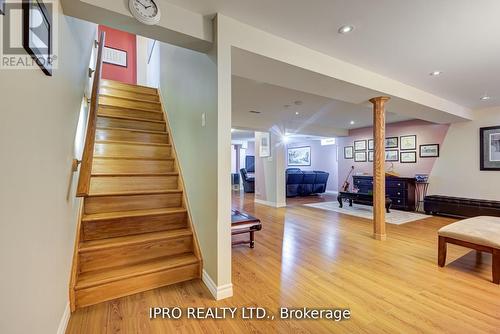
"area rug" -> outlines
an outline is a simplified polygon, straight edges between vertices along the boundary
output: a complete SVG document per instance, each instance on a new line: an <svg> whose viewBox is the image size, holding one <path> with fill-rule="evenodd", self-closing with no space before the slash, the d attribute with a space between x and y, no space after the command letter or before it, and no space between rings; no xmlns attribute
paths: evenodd
<svg viewBox="0 0 500 334"><path fill-rule="evenodd" d="M335 202L324 202L309 204L303 204L306 206L345 214L368 219L373 219L373 207L370 206L353 204L350 208L348 203L344 203L343 208L339 208L339 204L336 200ZM429 218L430 216L419 213L395 210L391 209L390 213L386 213L386 223L392 224L399 225L415 221Z"/></svg>

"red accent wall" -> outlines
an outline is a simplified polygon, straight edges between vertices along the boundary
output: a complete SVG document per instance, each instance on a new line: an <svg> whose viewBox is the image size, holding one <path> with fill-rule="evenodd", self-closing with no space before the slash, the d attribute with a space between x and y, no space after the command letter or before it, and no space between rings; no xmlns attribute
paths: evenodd
<svg viewBox="0 0 500 334"><path fill-rule="evenodd" d="M103 63L102 74L102 78L133 84L137 84L137 72L136 59L137 55L136 42L136 36L132 34L118 30L106 26L98 25L99 34L103 30L106 34L106 39L105 46L127 51L127 68L120 66L111 64Z"/></svg>

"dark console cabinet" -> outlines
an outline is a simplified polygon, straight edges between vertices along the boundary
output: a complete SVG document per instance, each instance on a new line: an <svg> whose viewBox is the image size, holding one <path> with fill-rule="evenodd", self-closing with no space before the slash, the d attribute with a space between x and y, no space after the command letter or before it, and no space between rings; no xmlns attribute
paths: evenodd
<svg viewBox="0 0 500 334"><path fill-rule="evenodd" d="M415 178L395 177L386 177L386 193L392 201L392 208L400 210L411 211L415 211L416 207L415 184ZM366 193L373 193L373 176L353 176L353 186L359 189L359 192Z"/></svg>

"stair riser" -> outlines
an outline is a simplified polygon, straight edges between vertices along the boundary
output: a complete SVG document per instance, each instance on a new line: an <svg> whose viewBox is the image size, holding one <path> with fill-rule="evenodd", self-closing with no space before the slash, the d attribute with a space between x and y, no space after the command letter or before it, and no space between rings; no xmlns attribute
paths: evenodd
<svg viewBox="0 0 500 334"><path fill-rule="evenodd" d="M123 158L128 157L132 158L155 159L163 159L171 157L171 147L167 146L159 146L137 145L130 144L110 143L95 143L94 150L94 157L106 157Z"/></svg>
<svg viewBox="0 0 500 334"><path fill-rule="evenodd" d="M161 123L142 121L129 120L121 119L117 119L98 116L97 123L97 127L109 127L122 128L143 130L162 131L166 131L165 123Z"/></svg>
<svg viewBox="0 0 500 334"><path fill-rule="evenodd" d="M124 99L101 95L99 97L99 105L105 105L117 107L136 109L142 110L161 111L161 105L157 103L138 101Z"/></svg>
<svg viewBox="0 0 500 334"><path fill-rule="evenodd" d="M132 265L137 263L162 257L176 255L193 251L192 235L178 238L166 240L160 240L134 245L129 245L108 249L101 249L97 251L80 252L79 256L80 270L83 272L108 268L125 265Z"/></svg>
<svg viewBox="0 0 500 334"><path fill-rule="evenodd" d="M129 142L154 143L168 144L169 142L168 134L159 134L151 133L137 132L130 130L99 129L96 129L96 140L126 141Z"/></svg>
<svg viewBox="0 0 500 334"><path fill-rule="evenodd" d="M157 91L155 88L140 86L133 85L129 85L124 83L113 81L103 79L102 78L100 87L102 88L107 87L129 91L144 94L157 95Z"/></svg>
<svg viewBox="0 0 500 334"><path fill-rule="evenodd" d="M165 208L177 208L182 206L182 193L168 193L166 194L134 195L132 196L110 196L88 197L84 199L84 213L89 214L124 211L137 210L143 210Z"/></svg>
<svg viewBox="0 0 500 334"><path fill-rule="evenodd" d="M158 95L155 95L147 94L135 91L123 89L118 89L106 86L101 86L99 93L101 94L112 95L117 97L130 98L149 101L156 102L160 101Z"/></svg>
<svg viewBox="0 0 500 334"><path fill-rule="evenodd" d="M195 278L199 278L199 264L193 264L172 269L122 280L76 291L76 307L83 307L93 305L105 301L141 292L184 281L190 280Z"/></svg>
<svg viewBox="0 0 500 334"><path fill-rule="evenodd" d="M113 159L101 159L94 157L92 172L97 174L106 173L112 173L116 174L123 173L135 173L139 172L147 174L173 172L174 170L174 161L172 160L157 161L153 160L131 160L121 159L117 160Z"/></svg>
<svg viewBox="0 0 500 334"><path fill-rule="evenodd" d="M87 222L83 222L83 240L88 241L108 238L125 236L144 233L164 231L185 228L187 227L187 213L182 212L180 213L176 213L156 216L134 217Z"/></svg>
<svg viewBox="0 0 500 334"><path fill-rule="evenodd" d="M144 119L151 120L161 121L163 118L163 114L158 112L152 112L136 110L131 109L115 108L104 106L99 106L98 116L104 116L127 117L131 117Z"/></svg>
<svg viewBox="0 0 500 334"><path fill-rule="evenodd" d="M107 194L113 194L123 192L148 191L173 190L178 189L178 176L153 176L149 177L143 176L118 176L114 177L91 177L90 188L90 195Z"/></svg>

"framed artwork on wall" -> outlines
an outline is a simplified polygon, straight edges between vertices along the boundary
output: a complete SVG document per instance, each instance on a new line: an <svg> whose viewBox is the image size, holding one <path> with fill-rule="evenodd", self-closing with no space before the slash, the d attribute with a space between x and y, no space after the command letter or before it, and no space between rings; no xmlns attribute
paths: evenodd
<svg viewBox="0 0 500 334"><path fill-rule="evenodd" d="M260 144L259 153L259 157L268 157L271 155L270 144L270 133L266 132L268 133L263 133L260 138Z"/></svg>
<svg viewBox="0 0 500 334"><path fill-rule="evenodd" d="M52 15L42 1L24 1L22 4L23 25L22 30L23 35L22 40L23 47L30 56L47 76L52 76L52 64L54 59L52 52Z"/></svg>
<svg viewBox="0 0 500 334"><path fill-rule="evenodd" d="M397 150L386 150L385 153L385 161L392 162L398 162L399 160L399 151Z"/></svg>
<svg viewBox="0 0 500 334"><path fill-rule="evenodd" d="M344 147L344 159L354 159L354 147L352 146L348 146Z"/></svg>
<svg viewBox="0 0 500 334"><path fill-rule="evenodd" d="M398 148L398 137L387 137L389 138L385 138L385 148Z"/></svg>
<svg viewBox="0 0 500 334"><path fill-rule="evenodd" d="M403 150L416 150L417 148L417 136L415 135L409 135L407 136L401 136L400 139L400 149Z"/></svg>
<svg viewBox="0 0 500 334"><path fill-rule="evenodd" d="M419 148L420 148L419 153L420 158L426 158L439 157L439 144L426 144L424 145L420 145Z"/></svg>
<svg viewBox="0 0 500 334"><path fill-rule="evenodd" d="M366 152L355 152L354 161L357 162L366 162L367 160L367 156Z"/></svg>
<svg viewBox="0 0 500 334"><path fill-rule="evenodd" d="M288 160L288 166L310 166L311 164L311 147L309 146L305 146L307 147L302 147L288 148L287 152Z"/></svg>
<svg viewBox="0 0 500 334"><path fill-rule="evenodd" d="M485 171L500 171L500 125L498 126L486 127L480 128L480 170Z"/></svg>
<svg viewBox="0 0 500 334"><path fill-rule="evenodd" d="M368 160L369 162L373 162L374 160L374 151L368 151Z"/></svg>
<svg viewBox="0 0 500 334"><path fill-rule="evenodd" d="M367 141L365 140L361 140L357 141L354 141L354 150L357 151L366 151L367 147Z"/></svg>
<svg viewBox="0 0 500 334"><path fill-rule="evenodd" d="M372 139L368 140L368 150L374 150L374 141L375 140Z"/></svg>
<svg viewBox="0 0 500 334"><path fill-rule="evenodd" d="M347 146L345 147L344 148L344 159L353 159L354 157L354 153L353 155L354 150L353 146Z"/></svg>
<svg viewBox="0 0 500 334"><path fill-rule="evenodd" d="M410 151L412 152L400 152L400 162L403 163L416 163L417 155L415 151Z"/></svg>
<svg viewBox="0 0 500 334"><path fill-rule="evenodd" d="M106 46L104 47L103 56L103 63L112 64L110 65L115 65L127 68L128 67L127 52L127 51L114 48L112 47Z"/></svg>

